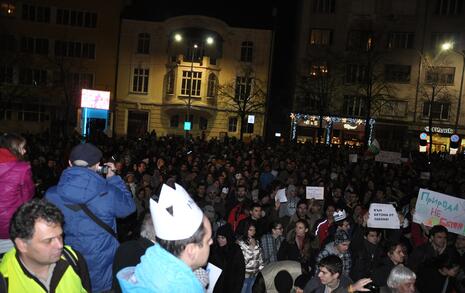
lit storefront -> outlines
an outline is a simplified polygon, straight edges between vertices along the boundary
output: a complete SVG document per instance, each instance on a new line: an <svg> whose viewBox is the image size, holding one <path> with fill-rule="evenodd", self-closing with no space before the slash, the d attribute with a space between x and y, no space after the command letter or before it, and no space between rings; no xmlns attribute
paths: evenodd
<svg viewBox="0 0 465 293"><path fill-rule="evenodd" d="M448 152L450 148L450 137L454 134L454 130L451 128L436 127L432 127L432 147L431 152ZM426 140L429 144L430 139L429 136L429 127L427 126L420 130L420 132L424 132L428 135ZM465 149L465 139L461 139L459 146L461 150Z"/></svg>
<svg viewBox="0 0 465 293"><path fill-rule="evenodd" d="M318 143L319 136L323 138L320 143L340 145L348 145L357 147L363 145L365 136L365 119L340 117L334 116L326 116L312 115L297 113L291 113L291 140L303 143L307 142ZM375 121L374 119L370 119L370 126L368 143L371 143ZM321 128L321 135L318 134ZM320 128L320 124L323 126Z"/></svg>

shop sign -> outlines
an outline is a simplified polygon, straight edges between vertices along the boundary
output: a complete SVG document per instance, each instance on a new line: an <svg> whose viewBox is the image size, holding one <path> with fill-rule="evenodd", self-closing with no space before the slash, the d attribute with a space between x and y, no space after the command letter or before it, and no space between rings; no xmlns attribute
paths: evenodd
<svg viewBox="0 0 465 293"><path fill-rule="evenodd" d="M451 128L434 127L432 127L432 132L436 133L445 134L453 134L454 132L455 131ZM424 128L426 132L429 132L429 126L427 126Z"/></svg>

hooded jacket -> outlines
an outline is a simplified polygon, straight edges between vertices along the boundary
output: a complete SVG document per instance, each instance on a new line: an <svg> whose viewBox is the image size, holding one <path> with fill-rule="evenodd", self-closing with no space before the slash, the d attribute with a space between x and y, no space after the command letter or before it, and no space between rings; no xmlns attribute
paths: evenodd
<svg viewBox="0 0 465 293"><path fill-rule="evenodd" d="M141 262L135 267L127 267L120 271L117 276L122 292L139 293L147 292L168 293L174 292L193 293L203 293L204 289L190 267L181 260L162 248L158 243L148 249L143 257L142 255Z"/></svg>
<svg viewBox="0 0 465 293"><path fill-rule="evenodd" d="M32 178L31 167L29 163L17 160L17 159L7 148L0 148L0 230L0 239L9 239L9 223L13 214L19 206L33 197L35 188Z"/></svg>
<svg viewBox="0 0 465 293"><path fill-rule="evenodd" d="M125 217L135 211L135 205L131 193L126 187L123 180L116 175L106 179L90 169L83 167L71 167L63 171L57 186L51 187L46 193L46 199L58 206L65 216L64 230L66 243L82 253L87 262L89 270L93 292L98 292L110 289L112 284L112 265L115 253L120 242L98 225L81 210L76 211L70 208L74 204L84 204L101 220L116 231L116 218Z"/></svg>

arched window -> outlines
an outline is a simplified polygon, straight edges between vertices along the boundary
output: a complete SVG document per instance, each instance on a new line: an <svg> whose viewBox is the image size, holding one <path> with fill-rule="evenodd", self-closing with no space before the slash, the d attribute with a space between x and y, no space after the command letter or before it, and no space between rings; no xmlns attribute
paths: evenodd
<svg viewBox="0 0 465 293"><path fill-rule="evenodd" d="M142 54L149 54L150 42L150 35L147 33L140 33L138 34L137 53Z"/></svg>
<svg viewBox="0 0 465 293"><path fill-rule="evenodd" d="M217 93L217 78L215 74L211 72L208 78L208 82L207 97L216 97Z"/></svg>
<svg viewBox="0 0 465 293"><path fill-rule="evenodd" d="M253 42L249 41L243 41L241 45L241 53L240 60L243 62L252 62L253 58Z"/></svg>

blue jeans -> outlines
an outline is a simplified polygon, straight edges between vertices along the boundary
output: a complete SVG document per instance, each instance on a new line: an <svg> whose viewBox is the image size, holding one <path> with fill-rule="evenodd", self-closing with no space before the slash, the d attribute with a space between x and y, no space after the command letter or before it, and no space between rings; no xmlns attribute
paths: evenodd
<svg viewBox="0 0 465 293"><path fill-rule="evenodd" d="M242 293L252 293L252 288L256 278L255 276L253 277L246 277L244 280L243 286L241 292Z"/></svg>

